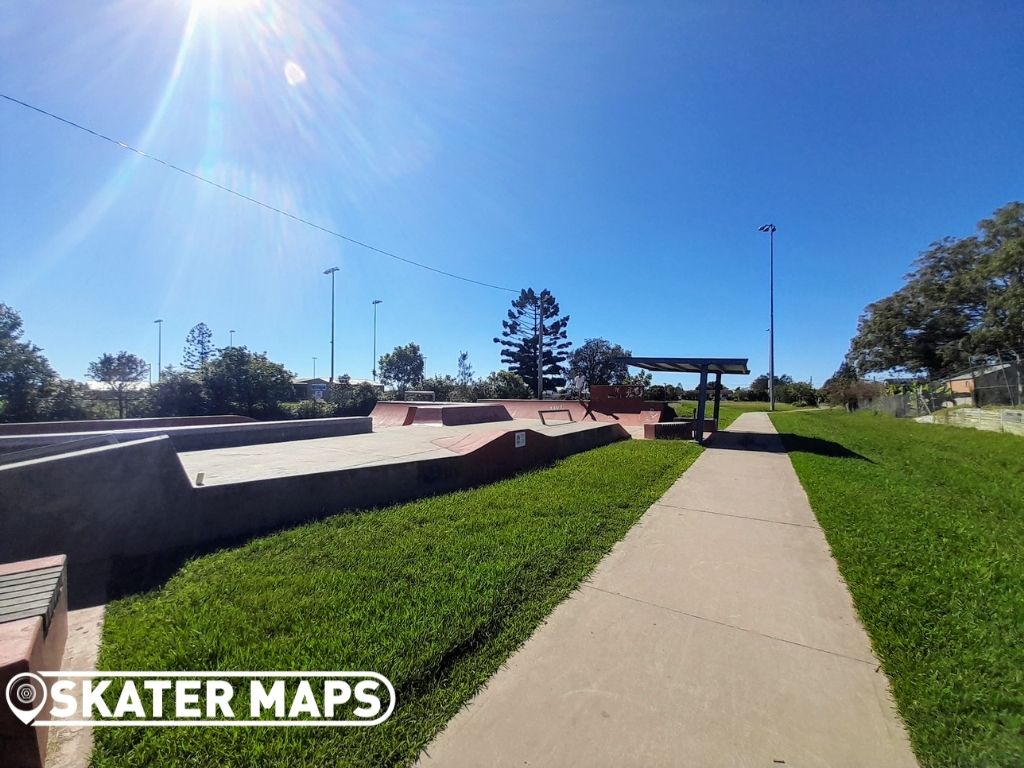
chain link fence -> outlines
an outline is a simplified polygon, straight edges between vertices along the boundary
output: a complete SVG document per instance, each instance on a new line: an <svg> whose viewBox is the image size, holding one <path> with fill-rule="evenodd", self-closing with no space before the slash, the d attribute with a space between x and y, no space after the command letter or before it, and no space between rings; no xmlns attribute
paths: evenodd
<svg viewBox="0 0 1024 768"><path fill-rule="evenodd" d="M938 411L954 407L967 406L978 408L1024 408L1024 365L1018 353L1009 354L977 361L970 368L954 372L945 377L932 380L922 379L891 379L880 381L877 393L865 395L857 401L860 408L903 418L914 418L931 415Z"/></svg>

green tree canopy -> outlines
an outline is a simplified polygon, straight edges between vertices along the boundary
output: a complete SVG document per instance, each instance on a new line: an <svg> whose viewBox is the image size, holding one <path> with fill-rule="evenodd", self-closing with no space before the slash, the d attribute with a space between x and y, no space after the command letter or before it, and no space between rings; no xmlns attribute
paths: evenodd
<svg viewBox="0 0 1024 768"><path fill-rule="evenodd" d="M245 346L224 348L219 356L206 365L203 371L203 378L210 401L211 412L217 414L237 414L260 418L269 418L278 414L280 403L291 399L293 395L292 380L295 376L281 364L270 361L265 354L251 352Z"/></svg>
<svg viewBox="0 0 1024 768"><path fill-rule="evenodd" d="M526 399L531 397L532 393L527 383L518 375L509 371L502 370L490 373L487 377L476 382L473 387L474 394L477 399Z"/></svg>
<svg viewBox="0 0 1024 768"><path fill-rule="evenodd" d="M86 376L91 379L106 384L116 397L118 406L119 418L125 418L128 393L137 388L138 384L146 378L149 370L146 362L140 357L125 351L121 351L115 354L105 353L88 365Z"/></svg>
<svg viewBox="0 0 1024 768"><path fill-rule="evenodd" d="M154 415L162 417L177 416L201 416L210 414L210 398L202 377L194 372L177 370L168 366L163 373L160 381L151 388L150 406Z"/></svg>
<svg viewBox="0 0 1024 768"><path fill-rule="evenodd" d="M380 380L386 384L395 384L401 393L410 387L414 387L420 384L423 379L425 362L419 346L414 341L404 346L397 346L392 352L382 355L378 362L378 372Z"/></svg>
<svg viewBox="0 0 1024 768"><path fill-rule="evenodd" d="M589 384L606 385L616 385L624 382L629 376L628 366L619 358L631 356L631 352L602 338L589 338L568 355L568 371L570 380L582 375Z"/></svg>
<svg viewBox="0 0 1024 768"><path fill-rule="evenodd" d="M507 319L502 322L502 335L492 340L502 346L501 359L508 369L522 378L531 389L532 393L537 393L538 373L538 328L543 347L541 366L544 390L551 390L566 385L562 372L562 365L566 360L571 343L567 339L567 326L570 319L568 315L560 316L560 307L554 296L546 288L538 294L531 288L522 290L518 298L512 301L512 307L507 313Z"/></svg>
<svg viewBox="0 0 1024 768"><path fill-rule="evenodd" d="M860 319L846 360L861 374L894 370L937 377L944 371L967 366L972 355L998 355L1001 351L1024 349L1024 203L1013 202L995 212L994 216L979 223L977 235L963 238L948 238L932 244L915 262L915 269L907 275L905 285L889 296L869 305Z"/></svg>
<svg viewBox="0 0 1024 768"><path fill-rule="evenodd" d="M0 303L0 421L32 421L38 419L44 406L44 399L50 392L56 381L56 375L43 355L40 348L29 342L22 341L23 329L20 314L8 305Z"/></svg>

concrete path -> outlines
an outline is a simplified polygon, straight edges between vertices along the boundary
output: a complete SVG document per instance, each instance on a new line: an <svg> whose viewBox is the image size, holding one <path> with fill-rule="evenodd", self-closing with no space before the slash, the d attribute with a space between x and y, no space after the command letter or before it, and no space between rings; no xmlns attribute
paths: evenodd
<svg viewBox="0 0 1024 768"><path fill-rule="evenodd" d="M61 666L64 671L90 671L95 669L101 640L105 605L101 605L68 612L68 635ZM87 768L93 743L92 727L87 726L57 727L50 728L45 768Z"/></svg>
<svg viewBox="0 0 1024 768"><path fill-rule="evenodd" d="M801 486L766 414L746 414L713 440L712 445L607 556L584 586L560 606L420 757L420 766L715 766L773 768L777 766L916 766L904 728L891 702L887 684Z"/></svg>

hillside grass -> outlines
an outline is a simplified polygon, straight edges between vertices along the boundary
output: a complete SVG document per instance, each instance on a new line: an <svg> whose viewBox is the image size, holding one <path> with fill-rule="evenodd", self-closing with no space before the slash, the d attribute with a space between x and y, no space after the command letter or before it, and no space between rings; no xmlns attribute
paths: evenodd
<svg viewBox="0 0 1024 768"><path fill-rule="evenodd" d="M780 432L883 665L922 766L1022 766L1024 760L1024 437L922 424L885 416L828 411L775 414L772 421ZM808 450L809 440L828 441L830 450Z"/></svg>
<svg viewBox="0 0 1024 768"><path fill-rule="evenodd" d="M602 557L700 454L698 446L682 441L626 441L570 457L548 468L476 489L359 514L343 514L191 561L158 592L111 603L106 612L99 667L106 670L370 670L386 675L396 687L397 707L388 722L371 728L96 728L92 763L96 766L386 766L407 765L534 629L588 575Z"/></svg>

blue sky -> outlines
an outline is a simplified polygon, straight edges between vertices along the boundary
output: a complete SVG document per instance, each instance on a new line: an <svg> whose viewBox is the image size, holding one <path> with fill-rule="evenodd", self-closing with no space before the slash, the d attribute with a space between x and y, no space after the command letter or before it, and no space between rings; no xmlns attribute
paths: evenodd
<svg viewBox="0 0 1024 768"><path fill-rule="evenodd" d="M640 354L745 356L756 373L767 370L768 242L757 226L776 222L776 371L820 383L838 366L864 305L896 289L919 251L941 236L970 234L978 220L1023 194L1024 17L1016 3L597 3L591 2L373 3L218 0L93 2L8 2L0 19L0 91L62 115L225 185L399 255L502 286L550 288L570 317L570 338L606 337ZM322 270L337 264L337 371L367 378L372 365L372 299L379 298L378 350L416 340L426 353L428 374L452 372L463 349L480 375L500 367L496 334L513 295L445 278L367 251L262 209L9 102L0 100L0 299L21 311L29 336L63 376L82 378L90 359L125 348L156 363L156 317L164 322L163 363L180 361L185 334L199 320L212 327L218 346L234 339L304 375L329 369L330 285Z"/></svg>

